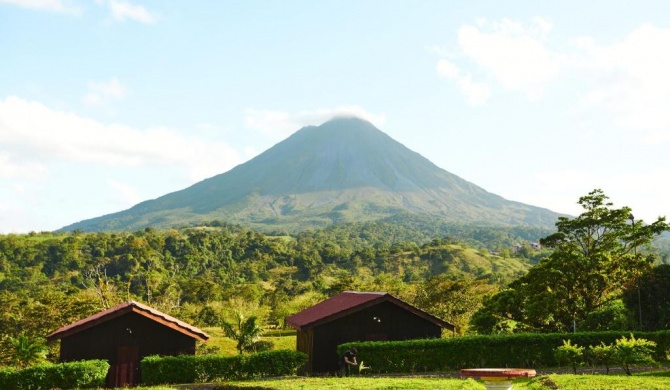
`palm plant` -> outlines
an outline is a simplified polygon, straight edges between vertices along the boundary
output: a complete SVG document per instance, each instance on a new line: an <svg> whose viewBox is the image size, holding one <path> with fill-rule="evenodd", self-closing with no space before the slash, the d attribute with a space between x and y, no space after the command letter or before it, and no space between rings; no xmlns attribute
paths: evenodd
<svg viewBox="0 0 670 390"><path fill-rule="evenodd" d="M10 336L9 340L13 347L12 354L12 360L16 366L22 368L45 359L48 349L43 343L40 338L31 338L22 333L15 338Z"/></svg>
<svg viewBox="0 0 670 390"><path fill-rule="evenodd" d="M245 320L243 315L239 311L236 315L236 324L231 324L223 320L222 326L225 336L237 341L237 351L241 354L245 351L250 351L254 350L254 346L259 340L263 330L256 322L258 317L252 316Z"/></svg>

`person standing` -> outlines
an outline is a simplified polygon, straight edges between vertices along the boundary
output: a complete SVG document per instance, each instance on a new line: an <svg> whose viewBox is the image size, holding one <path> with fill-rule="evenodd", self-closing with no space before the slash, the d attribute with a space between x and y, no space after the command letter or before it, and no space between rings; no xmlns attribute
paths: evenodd
<svg viewBox="0 0 670 390"><path fill-rule="evenodd" d="M358 364L356 360L357 349L353 347L343 353L340 358L340 368L344 376L348 377L352 366L357 366Z"/></svg>

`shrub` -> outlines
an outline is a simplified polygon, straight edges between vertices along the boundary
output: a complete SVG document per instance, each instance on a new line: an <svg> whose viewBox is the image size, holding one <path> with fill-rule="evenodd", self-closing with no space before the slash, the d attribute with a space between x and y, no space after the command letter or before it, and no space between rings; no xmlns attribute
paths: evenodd
<svg viewBox="0 0 670 390"><path fill-rule="evenodd" d="M358 358L373 367L376 373L402 373L447 371L470 367L528 367L532 368L553 367L559 365L553 350L561 345L567 334L554 333L550 334L522 334L471 336L453 338L380 342L355 342L338 345L339 354L354 346L358 349ZM616 340L627 334L619 331L610 331L606 332L591 332L573 333L569 335L573 344L582 345L614 344ZM635 332L636 337L643 337L657 343L652 357L666 359L666 351L670 350L670 330L655 332Z"/></svg>
<svg viewBox="0 0 670 390"><path fill-rule="evenodd" d="M148 385L179 383L190 383L265 377L288 375L294 375L299 367L305 364L307 357L303 352L284 350L268 351L247 355L225 356L199 355L187 355L163 357L153 356L144 358L141 363L143 384Z"/></svg>
<svg viewBox="0 0 670 390"><path fill-rule="evenodd" d="M614 359L615 349L611 344L607 345L601 341L600 345L594 346L590 346L588 350L589 355L594 365L599 362L604 365L606 369L606 373L609 374L609 370L610 362Z"/></svg>
<svg viewBox="0 0 670 390"><path fill-rule="evenodd" d="M624 336L616 341L616 345L614 346L615 352L614 356L619 363L621 363L627 375L631 375L630 369L630 365L642 363L654 363L652 356L656 343L642 338L636 339L632 333L629 340Z"/></svg>
<svg viewBox="0 0 670 390"><path fill-rule="evenodd" d="M577 372L577 366L583 362L585 348L575 344L573 345L570 340L563 340L563 345L556 348L554 352L556 359L560 364L564 362L570 364L573 369L573 373L576 374Z"/></svg>
<svg viewBox="0 0 670 390"><path fill-rule="evenodd" d="M4 390L47 390L55 388L64 389L87 388L94 388L104 386L107 373L110 365L104 360L91 360L87 361L74 362L59 364L42 364L19 370L0 370L0 388Z"/></svg>
<svg viewBox="0 0 670 390"><path fill-rule="evenodd" d="M10 369L4 368L6 369L0 369L0 389L14 389L19 387L17 381L18 377L16 374L16 370Z"/></svg>

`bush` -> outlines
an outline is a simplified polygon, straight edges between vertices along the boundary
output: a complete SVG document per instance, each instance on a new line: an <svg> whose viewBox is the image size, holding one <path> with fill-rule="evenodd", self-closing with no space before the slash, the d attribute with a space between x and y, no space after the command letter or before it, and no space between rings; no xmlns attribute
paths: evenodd
<svg viewBox="0 0 670 390"><path fill-rule="evenodd" d="M561 345L567 334L554 333L550 334L518 334L486 336L471 336L443 339L437 339L379 342L355 342L338 345L339 354L352 347L358 348L358 359L363 360L373 368L376 373L402 373L448 371L471 367L527 367L531 368L554 367L559 364L553 351ZM614 331L606 332L590 332L574 333L569 335L572 342L578 345L586 345L613 344L628 333ZM657 359L666 359L666 351L670 350L670 331L636 332L635 337L643 337L657 343L651 356Z"/></svg>
<svg viewBox="0 0 670 390"><path fill-rule="evenodd" d="M570 364L573 369L573 373L576 374L577 372L577 366L583 362L584 356L584 350L585 348L575 344L573 345L570 340L563 340L563 345L556 348L554 352L556 359L560 364L564 362Z"/></svg>
<svg viewBox="0 0 670 390"><path fill-rule="evenodd" d="M305 364L308 356L301 352L285 350L261 352L249 355L224 356L198 355L187 355L163 357L155 356L146 357L141 361L142 377L142 383L146 385L181 383L210 382L220 380L230 380L289 375L294 375L299 367Z"/></svg>
<svg viewBox="0 0 670 390"><path fill-rule="evenodd" d="M630 369L630 365L645 363L653 364L654 362L652 355L656 346L655 342L640 338L641 339L636 339L632 333L629 340L625 336L620 339L616 340L615 351L614 355L617 361L621 363L627 375L631 375Z"/></svg>
<svg viewBox="0 0 670 390"><path fill-rule="evenodd" d="M601 344L596 346L590 346L588 350L588 355L593 365L599 363L603 364L606 368L606 373L609 374L609 370L610 362L614 359L615 351L614 347L611 345L607 345L601 341Z"/></svg>
<svg viewBox="0 0 670 390"><path fill-rule="evenodd" d="M0 370L0 388L4 390L46 390L56 388L64 389L87 388L94 388L104 386L107 373L110 365L104 360L91 360L87 361L74 362L59 364L42 364L19 370Z"/></svg>
<svg viewBox="0 0 670 390"><path fill-rule="evenodd" d="M11 389L18 388L16 370L12 369L0 369L0 389Z"/></svg>

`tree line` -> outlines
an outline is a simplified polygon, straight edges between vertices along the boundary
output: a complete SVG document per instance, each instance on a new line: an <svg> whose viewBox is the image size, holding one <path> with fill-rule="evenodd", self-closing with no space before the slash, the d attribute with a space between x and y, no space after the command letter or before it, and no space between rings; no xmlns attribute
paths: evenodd
<svg viewBox="0 0 670 390"><path fill-rule="evenodd" d="M258 319L259 324L282 327L284 318L344 290L386 291L457 326L458 334L500 332L641 329L651 330L666 327L670 322L670 303L666 298L670 282L670 265L664 265L668 253L660 253L649 243L669 227L662 218L650 224L633 218L630 208L614 208L599 189L579 199L585 213L575 218L558 218L555 231L521 227L511 228L436 224L419 217L397 216L395 220L340 225L293 235L279 232L265 234L219 221L177 229L157 230L150 228L132 232L0 234L0 364L11 364L11 343L21 337L42 337L62 326L124 301L137 300L200 327L220 326L227 321L233 324L239 314Z"/></svg>
<svg viewBox="0 0 670 390"><path fill-rule="evenodd" d="M10 341L22 335L28 337L42 337L62 326L124 301L137 300L198 326L219 326L225 321L233 321L239 313L258 318L260 323L282 326L285 317L341 291L349 290L387 291L457 325L463 334L467 331L470 318L485 297L525 273L542 255L512 231L492 228L455 228L451 231L465 233L460 237L432 237L425 231L388 222L343 225L291 235L264 234L235 225L215 221L203 225L169 230L146 229L134 232L69 233L0 234L0 350L10 350ZM507 242L522 242L527 248L515 257L507 247ZM501 238L499 243L486 242L491 249L477 240L484 236Z"/></svg>

